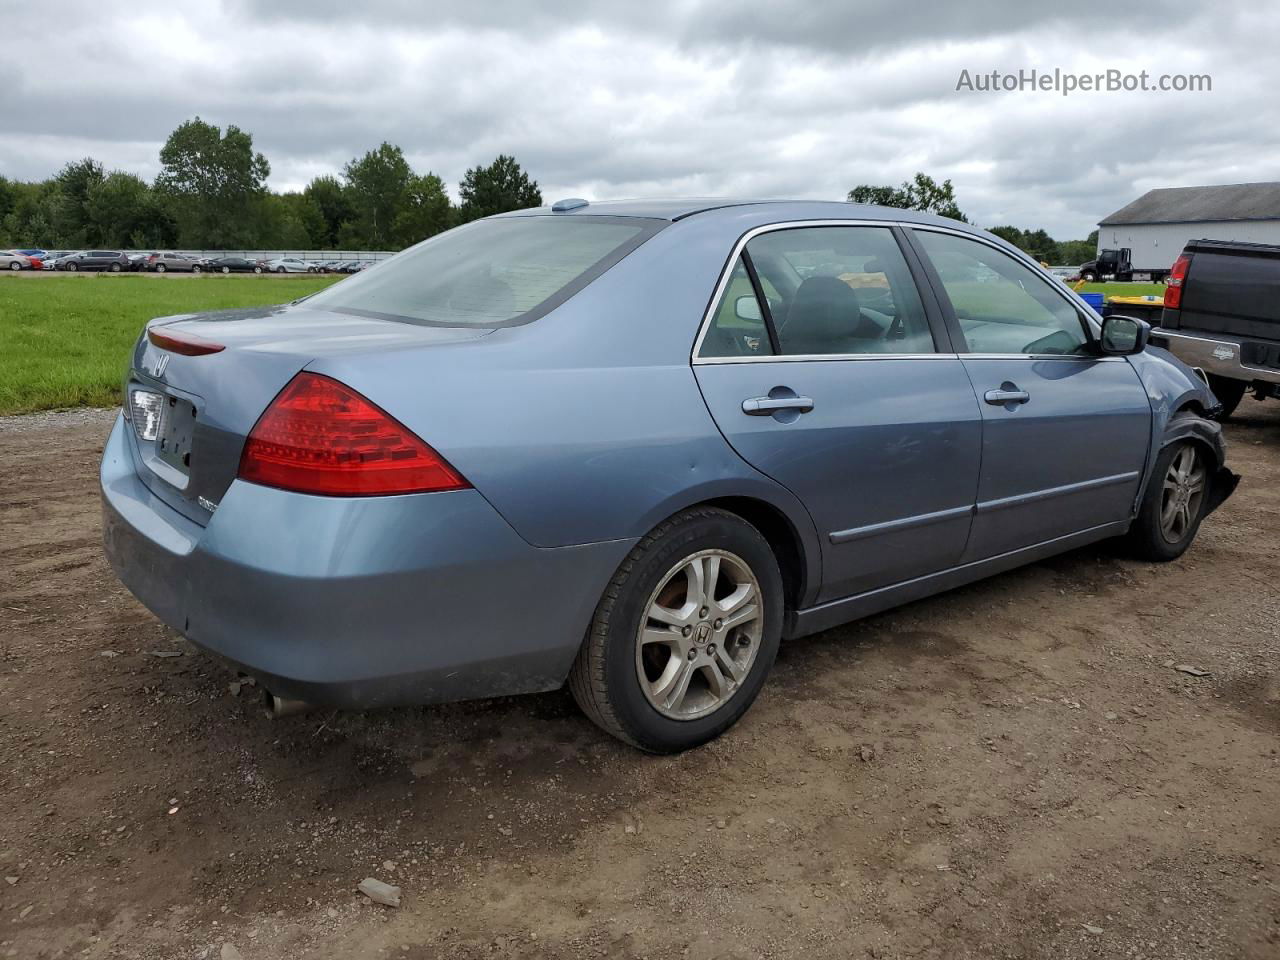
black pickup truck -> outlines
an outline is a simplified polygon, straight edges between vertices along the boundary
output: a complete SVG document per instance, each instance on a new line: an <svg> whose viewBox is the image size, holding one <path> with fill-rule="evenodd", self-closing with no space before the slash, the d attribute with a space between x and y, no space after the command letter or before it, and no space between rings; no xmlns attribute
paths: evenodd
<svg viewBox="0 0 1280 960"><path fill-rule="evenodd" d="M1150 342L1168 349L1187 364L1202 370L1223 408L1221 416L1229 416L1249 389L1259 398L1280 397L1280 246L1231 241L1195 240L1188 243L1171 270L1159 327L1152 331Z"/></svg>

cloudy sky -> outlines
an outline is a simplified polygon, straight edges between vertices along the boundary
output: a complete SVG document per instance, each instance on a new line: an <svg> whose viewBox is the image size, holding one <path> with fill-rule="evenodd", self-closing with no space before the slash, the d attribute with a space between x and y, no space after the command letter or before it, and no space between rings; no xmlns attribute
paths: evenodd
<svg viewBox="0 0 1280 960"><path fill-rule="evenodd" d="M22 3L0 0L0 93L0 175L45 178L67 161L91 154L108 166L155 176L160 145L177 123L194 116L247 129L271 163L274 188L298 188L386 139L402 146L416 170L440 174L454 188L467 167L511 152L539 182L545 197L740 196L842 199L856 183L899 183L917 170L953 180L961 208L979 225L1042 226L1059 239L1083 238L1099 219L1151 187L1280 179L1280 3L1258 2L1205 4L1124 2L1036 5L1025 0L806 2L781 0L600 2L582 10L513 0L439 4L422 0L206 0L191 4ZM960 75L1032 70L1090 73L1210 74L1212 92L957 92Z"/></svg>

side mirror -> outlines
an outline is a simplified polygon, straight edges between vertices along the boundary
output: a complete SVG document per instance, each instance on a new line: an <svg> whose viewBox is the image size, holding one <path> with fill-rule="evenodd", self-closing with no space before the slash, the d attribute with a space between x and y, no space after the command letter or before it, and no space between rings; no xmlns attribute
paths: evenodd
<svg viewBox="0 0 1280 960"><path fill-rule="evenodd" d="M1147 345L1151 329L1150 324L1143 320L1126 316L1113 314L1103 319L1101 334L1100 349L1103 354L1123 356L1141 353Z"/></svg>
<svg viewBox="0 0 1280 960"><path fill-rule="evenodd" d="M742 296L735 299L735 315L739 319L758 322L762 322L763 318L758 301L755 296Z"/></svg>

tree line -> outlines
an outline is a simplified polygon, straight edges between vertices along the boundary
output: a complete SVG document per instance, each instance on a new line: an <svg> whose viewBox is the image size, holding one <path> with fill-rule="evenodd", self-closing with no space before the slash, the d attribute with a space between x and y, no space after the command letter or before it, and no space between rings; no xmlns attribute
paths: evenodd
<svg viewBox="0 0 1280 960"><path fill-rule="evenodd" d="M55 176L34 183L0 177L0 247L161 249L399 249L479 217L543 204L540 189L512 156L500 155L489 164L469 168L458 185L459 203L452 202L440 175L415 173L400 147L386 142L345 164L340 176L318 175L302 191L272 192L265 186L271 167L264 154L254 151L252 135L231 124L224 130L197 117L176 127L160 151L161 170L152 184L130 171L106 171L101 163L90 157L66 164ZM847 200L928 212L967 223L950 180L939 183L921 171L898 187L860 184L848 193ZM1094 258L1097 230L1084 241L1056 241L1042 229L1028 230L1006 225L989 229L1044 263L1077 264Z"/></svg>
<svg viewBox="0 0 1280 960"><path fill-rule="evenodd" d="M130 171L108 171L93 157L68 163L54 176L39 182L14 181L0 175L0 247L166 249L400 249L451 227L500 212L541 205L541 190L512 157L500 154L492 163L469 168L459 184L460 203L452 202L440 175L414 172L400 147L386 142L347 163L340 176L317 176L302 191L271 192L266 185L271 166L263 154L253 149L252 135L231 124L224 130L197 117L175 128L160 151L161 170L152 184Z"/></svg>
<svg viewBox="0 0 1280 960"><path fill-rule="evenodd" d="M966 223L970 222L958 206L953 185L949 178L940 184L923 172L917 172L913 179L898 186L859 185L848 193L849 202L874 204L931 213ZM1093 230L1085 240L1056 241L1043 229L1025 230L1009 225L986 228L991 232L1027 253L1037 260L1048 264L1077 265L1093 259L1097 249L1098 231Z"/></svg>

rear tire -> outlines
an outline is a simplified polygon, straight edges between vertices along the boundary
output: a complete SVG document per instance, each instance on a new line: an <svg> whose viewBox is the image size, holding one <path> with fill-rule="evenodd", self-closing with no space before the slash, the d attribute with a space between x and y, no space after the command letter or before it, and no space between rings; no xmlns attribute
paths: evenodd
<svg viewBox="0 0 1280 960"><path fill-rule="evenodd" d="M163 263L156 265L155 272L163 274L163 273L167 272L167 267Z"/></svg>
<svg viewBox="0 0 1280 960"><path fill-rule="evenodd" d="M281 266L276 269L277 274L282 274L286 273L286 269L285 268Z"/></svg>
<svg viewBox="0 0 1280 960"><path fill-rule="evenodd" d="M777 560L763 535L740 517L714 507L689 508L659 525L630 552L607 587L568 679L571 692L585 714L605 731L650 753L676 753L709 741L728 729L746 712L758 694L776 657L783 621L784 593Z"/></svg>
<svg viewBox="0 0 1280 960"><path fill-rule="evenodd" d="M1210 388L1223 407L1217 416L1218 420L1226 420L1233 414L1247 391L1249 384L1245 382L1207 373L1207 379Z"/></svg>
<svg viewBox="0 0 1280 960"><path fill-rule="evenodd" d="M1208 502L1213 474L1209 456L1204 447L1194 441L1184 440L1171 444L1162 450L1157 459L1137 516L1128 534L1129 545L1136 557L1155 562L1167 562L1178 558L1186 551L1196 536Z"/></svg>
<svg viewBox="0 0 1280 960"><path fill-rule="evenodd" d="M119 273L123 270L119 263L112 263L110 267L110 272L115 273Z"/></svg>

